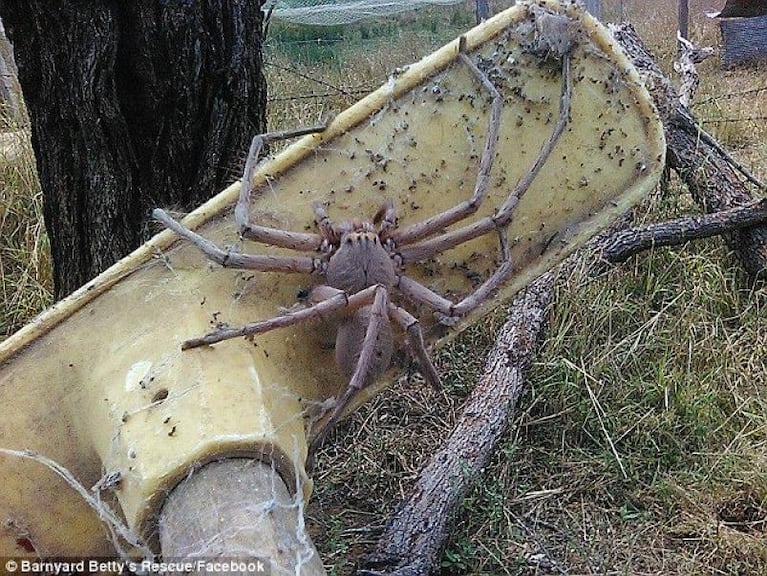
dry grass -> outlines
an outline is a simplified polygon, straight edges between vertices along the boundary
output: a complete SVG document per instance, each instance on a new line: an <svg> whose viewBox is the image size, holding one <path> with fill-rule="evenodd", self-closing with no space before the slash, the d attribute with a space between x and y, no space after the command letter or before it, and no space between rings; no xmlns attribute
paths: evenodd
<svg viewBox="0 0 767 576"><path fill-rule="evenodd" d="M677 249L645 253L594 281L576 273L558 288L557 301L518 416L491 463L460 511L443 558L443 574L716 574L759 575L767 573L767 367L767 331L765 325L767 297L763 285L752 286L722 242L716 239ZM315 494L308 511L312 534L333 574L351 574L358 556L371 550L387 514L405 494L424 463L448 433L456 412L476 379L501 317L495 317L438 353L437 362L447 384L441 394L404 378L339 426L331 445L320 454ZM359 42L307 56L307 61L275 44L267 51L271 129L314 123L354 102L356 89L378 87L393 67L415 60L453 35L450 25L461 18L445 17L405 24L374 39L360 31ZM31 157L24 164L2 166L2 239L3 332L9 332L50 301L50 272ZM767 115L765 68L722 72L714 58L700 66L702 82L694 112L735 156L766 180L767 122L748 119ZM670 74L676 1L625 1L628 15ZM668 193L650 198L637 212L641 220L656 220L696 210L680 185L673 181ZM701 16L702 8L716 8L721 2L691 1L693 40L715 46L719 40L715 25ZM618 2L604 2L608 19ZM328 96L294 98L317 93Z"/></svg>
<svg viewBox="0 0 767 576"><path fill-rule="evenodd" d="M34 157L31 146L28 130L21 130L6 118L1 123L9 128L0 141L0 239L0 338L10 334L22 326L52 301L52 280L50 254L42 217L42 198L36 174Z"/></svg>
<svg viewBox="0 0 767 576"><path fill-rule="evenodd" d="M767 297L762 286L752 286L719 239L677 249L646 253L593 282L577 273L559 288L547 333L517 419L459 515L443 558L443 574L526 574L566 572L572 574L721 574L758 575L767 573L767 396L763 389L767 335L763 321ZM357 413L337 431L333 445L321 454L315 495L309 507L313 536L333 574L351 574L359 555L371 551L387 514L405 494L423 465L449 431L455 414L482 368L483 351L490 348L497 317L440 352L438 361L447 385L441 396L412 381L402 380ZM754 119L767 114L767 93L762 69L722 72L715 57L700 66L702 81L694 111L715 136L760 177L765 178L766 122ZM348 89L381 85L392 66L404 64L440 44L406 29L384 49L342 53L312 69L275 48L269 59L304 74L318 73L327 84ZM673 73L675 1L624 2L628 15L669 75ZM270 118L276 128L294 125L297 118L317 120L351 102L346 96L286 101L299 109L294 117L281 102L273 102ZM656 220L697 210L678 182L673 181L669 193L651 198L637 211L639 220ZM269 79L273 97L333 91L269 67ZM691 36L697 43L718 46L716 24L699 15L718 4L692 1ZM617 3L603 2L607 17L616 12Z"/></svg>

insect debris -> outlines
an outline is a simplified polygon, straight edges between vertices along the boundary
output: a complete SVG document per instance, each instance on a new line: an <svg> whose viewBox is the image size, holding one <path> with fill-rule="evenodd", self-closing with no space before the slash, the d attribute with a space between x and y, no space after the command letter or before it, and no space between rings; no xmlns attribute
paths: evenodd
<svg viewBox="0 0 767 576"><path fill-rule="evenodd" d="M491 96L492 102L486 137L471 198L418 222L400 228L397 224L397 212L392 201L387 201L371 219L361 215L339 223L333 223L322 204L313 204L316 232L300 232L268 227L250 221L251 182L259 152L267 142L321 131L324 127L259 135L253 139L246 163L238 200L234 212L242 237L265 245L296 251L301 255L248 254L223 250L205 238L181 225L159 208L152 213L156 219L192 243L209 259L223 266L267 272L311 275L318 281L309 293L305 307L290 309L277 316L235 328L221 327L205 335L188 340L182 346L184 350L243 336L249 337L312 320L321 320L332 314L341 318L336 336L335 357L341 371L349 381L345 391L329 410L330 414L314 436L309 447L310 458L357 393L379 377L389 366L394 346L391 322L401 325L406 335L409 352L417 362L425 379L437 387L441 380L426 351L419 320L404 308L392 302L391 295L395 290L407 301L432 310L442 324L451 325L486 301L511 277L513 270L506 232L516 207L553 150L568 121L572 88L569 51L564 49L561 55L562 83L559 118L532 165L520 179L493 215L450 229L477 212L488 194L504 100L494 84L466 53L466 38L459 40L457 59L468 68L475 81ZM478 237L494 233L498 235L502 260L493 273L463 299L453 302L405 274L405 265L427 260Z"/></svg>

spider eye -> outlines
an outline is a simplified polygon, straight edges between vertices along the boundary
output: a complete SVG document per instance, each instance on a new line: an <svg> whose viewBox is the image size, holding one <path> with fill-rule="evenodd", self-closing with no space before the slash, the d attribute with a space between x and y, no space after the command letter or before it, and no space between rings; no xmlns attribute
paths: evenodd
<svg viewBox="0 0 767 576"><path fill-rule="evenodd" d="M310 291L311 290L304 288L300 288L296 293L296 299L300 301L301 300L305 300L309 297Z"/></svg>

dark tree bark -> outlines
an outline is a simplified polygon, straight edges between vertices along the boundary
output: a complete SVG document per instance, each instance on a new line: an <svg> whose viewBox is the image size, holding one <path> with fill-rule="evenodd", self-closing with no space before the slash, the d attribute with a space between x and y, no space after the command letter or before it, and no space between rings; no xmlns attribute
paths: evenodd
<svg viewBox="0 0 767 576"><path fill-rule="evenodd" d="M0 0L0 13L15 49L19 77L32 125L32 138L44 200L44 215L53 255L55 295L58 299L74 290L138 246L147 237L149 210L157 206L192 209L235 179L241 158L253 134L265 131L266 82L262 72L262 0Z"/></svg>
<svg viewBox="0 0 767 576"><path fill-rule="evenodd" d="M478 24L488 19L490 15L490 11L489 7L488 0L475 0L475 8L476 20L477 24Z"/></svg>
<svg viewBox="0 0 767 576"><path fill-rule="evenodd" d="M675 246L699 239L717 235L732 234L744 228L752 228L767 222L767 199L761 199L747 205L697 216L685 217L648 225L643 227L621 230L610 237L602 254L602 258L612 264L624 262L632 256L646 250L663 246Z"/></svg>
<svg viewBox="0 0 767 576"><path fill-rule="evenodd" d="M764 1L744 0L727 0L719 15L721 17L754 17L767 15L767 5Z"/></svg>

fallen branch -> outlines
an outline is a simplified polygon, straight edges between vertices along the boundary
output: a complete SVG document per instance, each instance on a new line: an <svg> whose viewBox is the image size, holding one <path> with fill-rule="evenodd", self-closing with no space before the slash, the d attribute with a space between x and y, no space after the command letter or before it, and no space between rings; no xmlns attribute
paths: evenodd
<svg viewBox="0 0 767 576"><path fill-rule="evenodd" d="M688 109L680 104L678 94L667 77L663 73L630 24L625 23L609 27L640 73L658 108L664 127L667 143L667 161L670 167L678 173L704 212L719 212L746 205L753 201L752 195L737 173L741 173L749 182L764 190L764 185L739 163L698 125ZM744 228L725 235L725 242L734 250L745 269L753 276L761 276L767 274L767 225Z"/></svg>
<svg viewBox="0 0 767 576"><path fill-rule="evenodd" d="M710 47L702 48L698 48L685 38L677 30L677 40L679 48L679 57L673 66L675 71L679 74L682 81L682 85L679 91L679 103L688 109L700 82L695 64L702 62L713 54L714 50Z"/></svg>
<svg viewBox="0 0 767 576"><path fill-rule="evenodd" d="M551 271L530 285L512 301L508 317L489 356L482 376L467 401L452 433L422 471L408 498L391 517L379 541L376 551L365 560L365 569L360 571L360 575L425 576L439 566L441 552L449 532L453 514L457 506L472 487L486 465L515 411L538 340L543 331L546 310L552 297L556 271Z"/></svg>
<svg viewBox="0 0 767 576"><path fill-rule="evenodd" d="M765 224L767 220L767 199L762 199L746 205L720 212L697 216L686 217L641 227L626 229L618 232L609 238L602 254L603 260L614 264L624 262L630 257L642 251L655 247L679 245L695 240L718 235L729 234L741 229Z"/></svg>

